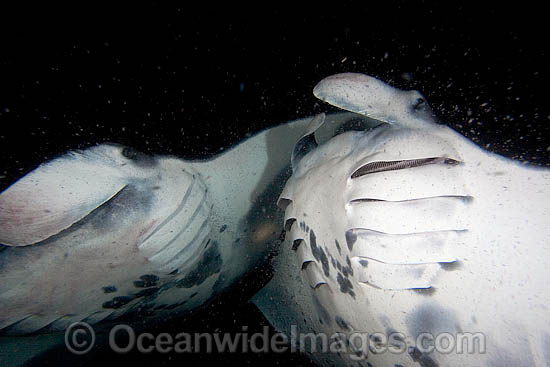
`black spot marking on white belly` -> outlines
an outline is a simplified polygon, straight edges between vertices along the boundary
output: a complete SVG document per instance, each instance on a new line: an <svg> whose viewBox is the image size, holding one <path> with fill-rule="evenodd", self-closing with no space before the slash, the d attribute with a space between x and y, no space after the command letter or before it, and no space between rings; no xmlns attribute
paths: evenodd
<svg viewBox="0 0 550 367"><path fill-rule="evenodd" d="M402 346L406 345L406 342L404 337L394 329L388 328L386 332L386 334L391 345L395 347L400 349Z"/></svg>
<svg viewBox="0 0 550 367"><path fill-rule="evenodd" d="M111 301L104 302L102 306L103 308L112 309L117 309L122 307L134 300L136 298L133 296L116 296L118 297L114 297Z"/></svg>
<svg viewBox="0 0 550 367"><path fill-rule="evenodd" d="M102 288L103 292L107 294L109 293L113 293L117 291L117 288L115 286L111 285L110 286L106 286Z"/></svg>
<svg viewBox="0 0 550 367"><path fill-rule="evenodd" d="M354 274L353 271L349 257L350 256L346 256L346 261L347 265L342 267L341 270L342 273L344 277L348 278L349 276Z"/></svg>
<svg viewBox="0 0 550 367"><path fill-rule="evenodd" d="M176 286L180 288L190 288L194 286L202 284L209 277L220 272L223 262L219 249L219 245L217 241L213 241L212 244L202 256L194 269L191 271L183 278L176 283Z"/></svg>
<svg viewBox="0 0 550 367"><path fill-rule="evenodd" d="M357 240L357 236L353 231L349 230L347 232L346 230L345 236L347 245L350 252L353 250L353 246Z"/></svg>
<svg viewBox="0 0 550 367"><path fill-rule="evenodd" d="M317 245L317 242L315 234L313 230L311 230L310 233L310 245L312 253L314 257L317 261L321 262L324 274L328 277L330 275L330 271L328 258L325 252L321 246Z"/></svg>
<svg viewBox="0 0 550 367"><path fill-rule="evenodd" d="M339 243L338 240L335 239L335 244L338 251L341 256L341 248Z"/></svg>
<svg viewBox="0 0 550 367"><path fill-rule="evenodd" d="M412 359L416 362L422 367L439 367L439 364L436 362L426 353L421 352L418 348L414 347L409 347L409 348L408 352Z"/></svg>
<svg viewBox="0 0 550 367"><path fill-rule="evenodd" d="M335 321L338 326L343 330L350 331L348 330L352 330L351 329L349 325L343 318L339 316L335 316Z"/></svg>
<svg viewBox="0 0 550 367"><path fill-rule="evenodd" d="M336 279L340 286L340 291L345 294L347 293L348 294L354 298L355 298L355 293L353 290L353 286L350 280L342 275L343 274L339 272Z"/></svg>
<svg viewBox="0 0 550 367"><path fill-rule="evenodd" d="M147 274L140 276L140 280L134 281L134 286L140 288L146 288L155 286L158 284L159 278L158 276L151 274Z"/></svg>
<svg viewBox="0 0 550 367"><path fill-rule="evenodd" d="M138 298L143 297L147 297L152 296L157 294L160 288L158 287L151 287L142 290L135 294L135 297Z"/></svg>

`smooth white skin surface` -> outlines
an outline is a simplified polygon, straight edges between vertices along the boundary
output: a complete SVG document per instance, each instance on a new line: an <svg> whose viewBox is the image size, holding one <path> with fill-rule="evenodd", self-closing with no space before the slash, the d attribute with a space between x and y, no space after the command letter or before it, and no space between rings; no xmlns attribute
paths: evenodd
<svg viewBox="0 0 550 367"><path fill-rule="evenodd" d="M404 333L408 347L413 345L419 333L428 332L436 336L440 333L482 332L486 339L486 353L431 353L426 356L432 360L413 360L408 353L373 353L365 350L369 362L376 366L413 365L467 366L543 366L549 364L550 316L547 307L550 301L550 241L550 203L550 173L546 170L529 167L486 152L451 129L424 119L421 124L411 123L419 118L404 100L383 100L400 94L393 88L367 77L367 82L377 88L356 85L366 77L355 74L342 74L320 83L326 101L393 123L367 132L349 132L336 137L303 158L283 191L279 203L286 208L285 219L292 227L277 262L278 271L271 282L254 300L276 327L288 332L291 324L297 324L299 332L350 332L387 333L391 330ZM435 164L397 170L372 173L353 179L351 175L360 167L372 162L418 159L430 157L445 157L460 161L458 165ZM341 354L313 354L313 359L321 365L356 365L356 356L351 352ZM344 266L348 257L354 274L348 275L354 296L342 291L342 283L337 280L338 270L331 263L331 257ZM329 264L329 276L311 247L311 231L314 231L316 247L325 249ZM358 236L350 249L347 245L346 231ZM336 315L345 320L351 330L345 330L335 322ZM301 241L295 252L289 248ZM362 105L374 106L374 112ZM341 250L336 249L335 240L339 242Z"/></svg>

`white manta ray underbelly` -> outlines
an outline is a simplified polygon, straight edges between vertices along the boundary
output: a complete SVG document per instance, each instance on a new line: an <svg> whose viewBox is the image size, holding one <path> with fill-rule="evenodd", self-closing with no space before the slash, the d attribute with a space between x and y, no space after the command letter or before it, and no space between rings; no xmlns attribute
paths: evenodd
<svg viewBox="0 0 550 367"><path fill-rule="evenodd" d="M340 353L311 353L319 365L370 366L544 366L550 364L550 315L547 308L550 303L550 283L547 279L550 269L549 215L550 171L525 166L484 151L447 127L435 124L425 117L425 108L417 115L419 92L400 92L372 78L355 74L344 74L325 79L316 87L315 94L333 104L389 123L368 131L343 133L300 158L278 202L285 211L287 239L276 262L275 278L253 299L276 327L289 332L291 325L297 325L299 333L324 333L328 336L343 332L343 340L359 333L369 335L369 345L346 344ZM419 336L427 343L419 346Z"/></svg>
<svg viewBox="0 0 550 367"><path fill-rule="evenodd" d="M219 247L210 237L211 228L209 219L212 206L206 187L199 174L189 164L174 158L146 158L139 160L127 158L121 146L103 145L78 153L71 153L42 166L14 184L0 196L2 229L2 243L12 245L0 251L1 263L0 301L4 311L0 317L0 332L5 335L61 330L77 320L94 324L100 321L114 319L124 314L162 312L164 308L173 309L188 303L201 305L212 293L206 286L211 286L222 265ZM199 277L195 274L197 265L209 271Z"/></svg>
<svg viewBox="0 0 550 367"><path fill-rule="evenodd" d="M0 194L0 300L3 310L0 316L0 335L13 335L63 330L73 322L82 321L92 324L123 319L128 321L165 318L200 307L227 289L238 278L266 261L266 256L279 241L283 218L275 203L289 174L290 158L295 140L302 134L309 120L299 120L261 132L211 160L185 161L174 157L148 156L118 145L104 144L81 151L70 152L38 167Z"/></svg>

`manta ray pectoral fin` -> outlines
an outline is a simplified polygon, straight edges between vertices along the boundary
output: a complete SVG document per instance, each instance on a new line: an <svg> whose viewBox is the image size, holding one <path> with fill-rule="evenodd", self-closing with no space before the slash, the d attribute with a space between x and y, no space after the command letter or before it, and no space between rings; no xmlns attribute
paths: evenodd
<svg viewBox="0 0 550 367"><path fill-rule="evenodd" d="M0 243L10 246L25 246L42 241L66 229L86 216L91 212L117 195L127 184L113 168L103 162L111 160L112 151L120 148L104 145L81 151L71 152L40 166L16 182L0 194Z"/></svg>
<svg viewBox="0 0 550 367"><path fill-rule="evenodd" d="M373 119L415 128L424 126L432 122L432 114L426 99L417 91L401 91L373 77L358 73L342 73L327 77L317 84L313 90L313 94L319 99L339 108L366 116Z"/></svg>

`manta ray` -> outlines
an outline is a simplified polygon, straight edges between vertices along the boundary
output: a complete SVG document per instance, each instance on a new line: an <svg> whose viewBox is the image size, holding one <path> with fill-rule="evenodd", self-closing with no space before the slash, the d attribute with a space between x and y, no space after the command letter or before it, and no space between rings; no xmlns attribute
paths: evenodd
<svg viewBox="0 0 550 367"><path fill-rule="evenodd" d="M308 353L320 365L366 366L543 365L549 363L548 293L545 271L550 265L546 197L549 192L549 172L524 166L485 151L444 125L437 124L424 97L417 91L400 91L370 76L347 73L326 78L313 89L316 97L349 112L298 120L263 131L209 161L187 161L171 156L150 156L116 144L105 144L65 154L36 168L0 194L0 305L0 334L9 336L61 331L79 320L95 326L120 320L166 319L206 305L275 252L273 280L252 299L278 330L336 335L341 348L329 353ZM415 344L418 334L483 333L487 349L467 353L432 351ZM354 332L369 333L369 345L356 345L351 338ZM387 334L395 350L382 352Z"/></svg>
<svg viewBox="0 0 550 367"><path fill-rule="evenodd" d="M103 144L82 150L72 151L41 165L0 193L0 301L3 311L0 316L0 334L9 336L65 330L72 323L82 321L91 325L121 319L163 318L204 305L237 279L263 261L279 238L282 230L282 214L276 207L277 198L290 172L290 157L295 142L303 132L309 120L298 120L260 133L221 155L209 160L187 161L171 156L151 156L117 144Z"/></svg>
<svg viewBox="0 0 550 367"><path fill-rule="evenodd" d="M321 366L550 366L550 222L550 173L547 169L533 168L485 151L452 129L436 122L425 99L419 92L398 90L377 79L363 74L345 73L325 78L313 89L316 97L333 105L376 121L374 128L338 134L322 144L317 144L316 131L323 123L323 115L317 118L298 142L293 153L293 172L278 200L278 205L285 210L286 241L281 247L273 280L253 299L273 325L289 334L313 333L316 337L305 350ZM323 335L335 344L331 353L323 349Z"/></svg>

